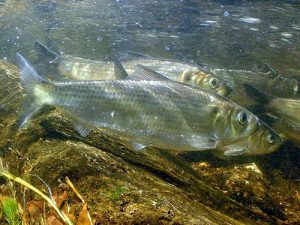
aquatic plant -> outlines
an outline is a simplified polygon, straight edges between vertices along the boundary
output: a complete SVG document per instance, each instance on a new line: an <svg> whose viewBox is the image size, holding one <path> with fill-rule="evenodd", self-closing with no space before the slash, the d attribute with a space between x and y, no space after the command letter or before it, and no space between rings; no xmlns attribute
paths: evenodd
<svg viewBox="0 0 300 225"><path fill-rule="evenodd" d="M10 225L17 225L21 224L21 219L19 215L18 203L17 203L16 199L9 197L2 200L2 210L4 217L8 223Z"/></svg>
<svg viewBox="0 0 300 225"><path fill-rule="evenodd" d="M59 209L54 201L39 190L21 178L16 176L15 176L7 171L3 170L0 170L0 176L2 176L8 179L18 183L28 188L33 191L40 196L55 210L57 214L65 223L69 225L73 225L72 221Z"/></svg>
<svg viewBox="0 0 300 225"><path fill-rule="evenodd" d="M117 187L116 188L112 193L111 196L111 200L114 201L118 200L123 193L124 193L125 189L122 187L119 186Z"/></svg>

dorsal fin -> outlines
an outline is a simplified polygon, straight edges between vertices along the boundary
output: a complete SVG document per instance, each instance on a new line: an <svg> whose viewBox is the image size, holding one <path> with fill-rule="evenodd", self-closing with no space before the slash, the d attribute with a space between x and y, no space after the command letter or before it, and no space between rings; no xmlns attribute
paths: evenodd
<svg viewBox="0 0 300 225"><path fill-rule="evenodd" d="M134 71L130 76L129 79L136 80L159 80L170 81L170 79L169 79L163 75L152 70L146 67L139 64L140 65L137 65Z"/></svg>
<svg viewBox="0 0 300 225"><path fill-rule="evenodd" d="M114 68L115 76L117 80L123 80L128 78L128 75L125 69L119 59L115 56L114 57Z"/></svg>

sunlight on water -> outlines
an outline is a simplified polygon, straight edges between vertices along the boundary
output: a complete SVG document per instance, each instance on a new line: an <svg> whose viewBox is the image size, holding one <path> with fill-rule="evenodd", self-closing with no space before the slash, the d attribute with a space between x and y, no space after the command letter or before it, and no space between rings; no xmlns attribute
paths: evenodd
<svg viewBox="0 0 300 225"><path fill-rule="evenodd" d="M1 22L0 36L1 50L1 58L5 57L11 60L16 51L32 54L32 41L37 40L44 41L50 40L55 42L64 53L95 59L109 55L114 51L127 50L132 50L152 55L182 58L187 58L192 61L211 63L221 66L227 65L244 68L249 66L253 60L259 60L269 63L282 71L289 70L292 64L295 71L299 70L300 48L299 50L300 21L297 4L289 3L281 4L277 1L242 2L244 4L226 4L226 1L211 1L207 3L199 1L146 1L142 4L138 1L22 1L7 0L2 2L0 6Z"/></svg>

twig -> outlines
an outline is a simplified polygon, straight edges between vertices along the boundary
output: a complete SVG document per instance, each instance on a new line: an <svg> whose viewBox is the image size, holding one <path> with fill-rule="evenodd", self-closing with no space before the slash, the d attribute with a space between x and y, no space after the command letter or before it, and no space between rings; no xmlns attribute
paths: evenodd
<svg viewBox="0 0 300 225"><path fill-rule="evenodd" d="M51 199L56 206L56 203L53 196L52 192L48 184L39 176L35 174L28 174L31 176L37 177L47 188Z"/></svg>
<svg viewBox="0 0 300 225"><path fill-rule="evenodd" d="M85 202L83 198L77 190L69 179L70 178L66 177L65 180L68 185L77 196L81 201L82 203L86 203Z"/></svg>
<svg viewBox="0 0 300 225"><path fill-rule="evenodd" d="M6 171L1 171L0 174L0 176L3 176L20 184L27 187L28 188L35 192L42 197L45 201L49 203L57 213L62 220L67 224L69 225L73 225L72 221L61 211L57 208L56 203L54 202L47 196L39 190L30 184L19 177L17 177Z"/></svg>

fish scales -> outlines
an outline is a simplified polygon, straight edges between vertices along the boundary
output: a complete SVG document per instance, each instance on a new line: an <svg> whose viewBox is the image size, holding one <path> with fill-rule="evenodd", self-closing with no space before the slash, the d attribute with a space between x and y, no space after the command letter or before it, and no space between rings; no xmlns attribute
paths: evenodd
<svg viewBox="0 0 300 225"><path fill-rule="evenodd" d="M65 75L73 79L78 80L99 80L114 79L113 62L105 61L96 61L78 58L79 57L64 56L66 57L61 57L61 60L58 65L58 69L60 73ZM166 75L170 78L176 80L178 79L178 76L186 71L196 71L200 68L191 64L165 60L147 59L140 59L136 60L130 60L124 61L124 67L128 73L132 73L135 69L136 65L140 64L150 68L158 72Z"/></svg>
<svg viewBox="0 0 300 225"><path fill-rule="evenodd" d="M295 79L296 78L285 77L279 74L274 73L256 72L251 71L247 70L220 69L213 69L213 68L209 70L217 76L227 80L235 88L237 88L244 83L250 84L260 90L270 95L278 97L287 98L293 98L300 99L300 87L299 80Z"/></svg>
<svg viewBox="0 0 300 225"><path fill-rule="evenodd" d="M159 59L149 56L136 53L127 53L124 58L123 65L127 73L131 76L134 72L137 65L142 65L161 74L162 74L170 79L184 83L207 90L212 91L221 95L226 96L232 91L232 88L227 81L208 72L201 69L195 64L168 59ZM81 58L63 54L59 54L54 52L46 46L39 42L35 42L36 47L41 56L49 62L49 55L51 55L51 64L54 64L57 71L66 78L74 80L113 80L120 79L120 77L116 77L114 71L114 63L111 61L98 61ZM63 77L55 77L57 78L61 80Z"/></svg>
<svg viewBox="0 0 300 225"><path fill-rule="evenodd" d="M144 77L155 78L146 80L132 79L97 81L80 81L52 82L41 77L37 73L21 55L17 53L17 57L21 70L21 80L27 94L32 101L23 112L19 125L23 127L30 118L44 105L53 105L65 115L73 123L75 128L82 136L86 136L94 128L100 128L110 135L117 137L122 141L131 144L136 149L147 146L183 151L214 149L224 146L234 144L234 149L224 148L224 155L259 154L272 152L280 146L282 139L253 114L225 97L212 92L169 80L159 74L154 73L143 67L138 67L135 73L141 73ZM122 77L126 72L120 62L115 61L116 77ZM247 139L252 136L250 146ZM253 143L257 143L253 149Z"/></svg>
<svg viewBox="0 0 300 225"><path fill-rule="evenodd" d="M198 97L191 94L187 96L188 92L175 92L171 89L164 89L166 86L158 81L147 82L145 81L116 81L114 82L106 81L100 82L72 82L65 84L61 83L57 85L54 94L58 101L58 105L61 101L63 102L68 100L69 96L73 97L70 99L76 98L79 104L83 106L94 104L96 105L101 100L101 104L107 104L110 110L111 106L124 109L130 110L132 106L140 109L151 107L154 105L162 106L164 107L156 107L156 112L170 110L179 112L179 109L184 110L184 114L195 111L195 108L199 109L199 107L208 103L208 98L201 96L199 96L199 101L195 101L188 105L185 106L186 98L198 98ZM163 88L162 92L159 88ZM143 101L147 98L147 102Z"/></svg>
<svg viewBox="0 0 300 225"><path fill-rule="evenodd" d="M54 83L51 93L53 100L52 104L65 110L70 111L80 118L94 125L107 128L112 127L121 132L133 134L137 136L152 136L156 137L163 136L166 132L180 143L184 143L188 140L198 135L207 136L216 136L211 129L213 127L214 119L210 119L210 104L221 105L221 100L217 97L213 98L204 92L188 86L182 89L182 85L172 82L148 81L92 81L88 82L76 82ZM202 123L201 126L197 126L195 121Z"/></svg>

